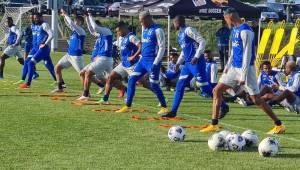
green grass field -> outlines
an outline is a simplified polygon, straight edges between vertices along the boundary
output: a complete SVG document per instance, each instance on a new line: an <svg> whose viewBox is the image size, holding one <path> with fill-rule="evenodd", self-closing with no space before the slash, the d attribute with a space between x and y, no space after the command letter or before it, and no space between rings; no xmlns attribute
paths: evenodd
<svg viewBox="0 0 300 170"><path fill-rule="evenodd" d="M143 108L147 110L145 114L136 112L123 114L93 112L92 109L112 109L120 107L123 103L123 99L117 99L117 91L113 90L111 98L114 105L109 106L95 105L76 106L71 103L81 92L82 87L76 72L72 69L64 70L64 78L67 84L69 97L62 98L58 101L47 97L40 96L40 94L49 94L53 87L50 76L41 63L37 66L41 77L33 83L32 88L28 90L17 89L12 83L19 79L21 72L21 66L13 59L8 59L5 71L5 80L0 82L0 169L231 169L298 169L300 165L299 161L300 157L300 118L293 113L289 113L282 109L275 110L287 127L287 133L278 137L281 146L280 153L274 158L261 158L256 150L249 150L242 152L230 152L226 151L214 152L209 150L207 144L208 134L201 134L198 129L187 129L187 136L185 141L181 143L171 143L167 136L168 129L161 129L156 126L165 124L178 125L201 125L209 122L211 107L211 101L201 98L192 92L186 93L178 115L186 119L182 121L133 121L131 117L137 115L144 117L150 117L157 116L157 101L152 93L142 88L137 89L133 107L139 109ZM261 140L268 135L264 134L273 126L272 122L259 110L255 107L244 108L236 104L230 104L231 110L228 116L222 121L224 129L241 132L247 129L256 130ZM165 92L171 106L173 92ZM54 63L64 54L58 53L53 55ZM96 93L97 88L93 86L91 92ZM93 100L101 97L93 94ZM85 63L89 61L88 56Z"/></svg>

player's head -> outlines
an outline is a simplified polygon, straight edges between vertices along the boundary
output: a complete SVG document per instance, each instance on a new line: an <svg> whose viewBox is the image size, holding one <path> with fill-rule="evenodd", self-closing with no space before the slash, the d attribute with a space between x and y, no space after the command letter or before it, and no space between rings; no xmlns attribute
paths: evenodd
<svg viewBox="0 0 300 170"><path fill-rule="evenodd" d="M12 17L7 17L6 20L6 25L9 27L13 26L13 21Z"/></svg>
<svg viewBox="0 0 300 170"><path fill-rule="evenodd" d="M224 10L224 19L229 27L230 27L234 26L237 22L241 22L241 20L237 11L235 10L237 9L231 8L226 8L228 9Z"/></svg>
<svg viewBox="0 0 300 170"><path fill-rule="evenodd" d="M141 25L145 28L146 28L150 27L153 23L152 17L149 12L150 11L144 11L140 13L139 16L139 21Z"/></svg>
<svg viewBox="0 0 300 170"><path fill-rule="evenodd" d="M122 21L121 21L117 23L116 27L116 31L119 36L123 37L127 35L129 31L126 23Z"/></svg>
<svg viewBox="0 0 300 170"><path fill-rule="evenodd" d="M271 64L271 62L269 61L264 61L261 65L261 67L262 71L263 71L267 74L269 74L272 69Z"/></svg>
<svg viewBox="0 0 300 170"><path fill-rule="evenodd" d="M207 61L211 61L213 58L210 50L208 49L204 51L204 56L206 60Z"/></svg>
<svg viewBox="0 0 300 170"><path fill-rule="evenodd" d="M99 20L95 20L95 23L99 26L101 26L102 25L100 21Z"/></svg>
<svg viewBox="0 0 300 170"><path fill-rule="evenodd" d="M75 24L79 26L82 26L84 23L84 18L81 16L76 16L75 20Z"/></svg>
<svg viewBox="0 0 300 170"><path fill-rule="evenodd" d="M285 74L288 75L292 74L296 69L297 65L296 66L296 62L292 61L288 61L285 66Z"/></svg>
<svg viewBox="0 0 300 170"><path fill-rule="evenodd" d="M180 28L185 26L185 17L180 15L179 15L175 17L173 21L173 23L175 30L179 30Z"/></svg>
<svg viewBox="0 0 300 170"><path fill-rule="evenodd" d="M40 13L35 13L33 16L34 23L37 24L41 24L43 20L43 15Z"/></svg>
<svg viewBox="0 0 300 170"><path fill-rule="evenodd" d="M34 20L34 13L31 13L30 17L32 25L33 24L35 23Z"/></svg>
<svg viewBox="0 0 300 170"><path fill-rule="evenodd" d="M176 62L177 64L178 57L179 57L177 52L171 52L170 54L169 61L175 64Z"/></svg>

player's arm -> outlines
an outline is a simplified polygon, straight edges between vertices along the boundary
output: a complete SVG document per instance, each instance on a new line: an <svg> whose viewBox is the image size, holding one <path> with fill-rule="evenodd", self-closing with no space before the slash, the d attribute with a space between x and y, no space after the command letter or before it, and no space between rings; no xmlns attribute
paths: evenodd
<svg viewBox="0 0 300 170"><path fill-rule="evenodd" d="M242 71L242 75L240 79L241 82L245 82L248 72L250 65L252 54L252 44L254 37L254 33L252 31L248 30L245 30L241 31L241 37L243 44L243 56Z"/></svg>
<svg viewBox="0 0 300 170"><path fill-rule="evenodd" d="M278 83L279 87L279 89L283 89L286 85L286 84L283 79L283 76L278 72L275 76L276 79Z"/></svg>
<svg viewBox="0 0 300 170"><path fill-rule="evenodd" d="M186 34L191 38L196 41L199 45L197 49L196 53L194 57L196 58L200 58L201 55L205 49L206 43L205 39L202 36L196 29L189 27L186 30Z"/></svg>
<svg viewBox="0 0 300 170"><path fill-rule="evenodd" d="M296 73L292 86L287 87L284 89L291 91L291 92L295 92L299 89L300 85L300 73Z"/></svg>
<svg viewBox="0 0 300 170"><path fill-rule="evenodd" d="M233 52L232 51L234 50L231 50L230 53L230 55L228 59L227 64L226 64L223 72L226 73L227 73L228 69L232 66L233 56Z"/></svg>
<svg viewBox="0 0 300 170"><path fill-rule="evenodd" d="M22 36L22 32L15 26L14 25L11 29L12 33L13 31L17 36L15 43L16 44L13 44L14 47L18 45L20 43Z"/></svg>
<svg viewBox="0 0 300 170"><path fill-rule="evenodd" d="M262 86L261 85L261 78L262 74L260 73L257 80L257 84L260 90L261 90Z"/></svg>
<svg viewBox="0 0 300 170"><path fill-rule="evenodd" d="M99 34L101 34L105 36L108 35L112 35L112 32L107 28L99 26L96 24L91 14L89 14L88 18L91 26L93 30Z"/></svg>
<svg viewBox="0 0 300 170"><path fill-rule="evenodd" d="M174 68L174 71L177 72L179 71L181 65L181 63L182 65L185 60L184 59L184 55L183 50L180 54L180 55L177 60L176 64Z"/></svg>
<svg viewBox="0 0 300 170"><path fill-rule="evenodd" d="M127 60L132 61L137 58L138 58L141 52L141 46L142 48L141 42L135 35L131 35L129 38L130 42L136 45L137 49L136 53L133 55Z"/></svg>
<svg viewBox="0 0 300 170"><path fill-rule="evenodd" d="M212 64L211 69L211 82L209 83L218 83L218 68L217 64Z"/></svg>
<svg viewBox="0 0 300 170"><path fill-rule="evenodd" d="M48 36L48 38L44 41L45 42L41 44L40 47L40 48L44 48L46 44L49 44L53 38L53 32L48 23L43 23L42 26L43 30L47 32Z"/></svg>
<svg viewBox="0 0 300 170"><path fill-rule="evenodd" d="M87 26L90 33L92 35L96 37L99 37L101 35L95 31L92 26L90 22L89 16L87 16L86 19Z"/></svg>
<svg viewBox="0 0 300 170"><path fill-rule="evenodd" d="M158 29L156 29L156 37L158 45L158 50L157 55L155 59L153 64L156 66L161 62L165 52L166 47L165 44L165 36L164 31L160 28Z"/></svg>

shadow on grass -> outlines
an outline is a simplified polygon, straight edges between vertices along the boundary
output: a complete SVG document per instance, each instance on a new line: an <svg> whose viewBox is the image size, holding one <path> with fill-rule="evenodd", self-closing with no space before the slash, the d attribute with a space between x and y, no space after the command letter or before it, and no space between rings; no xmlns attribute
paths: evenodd
<svg viewBox="0 0 300 170"><path fill-rule="evenodd" d="M198 140L194 139L192 140L184 140L185 143L207 143L207 141L202 140Z"/></svg>
<svg viewBox="0 0 300 170"><path fill-rule="evenodd" d="M300 158L300 153L289 153L291 154L285 153L287 154L279 154L274 158Z"/></svg>

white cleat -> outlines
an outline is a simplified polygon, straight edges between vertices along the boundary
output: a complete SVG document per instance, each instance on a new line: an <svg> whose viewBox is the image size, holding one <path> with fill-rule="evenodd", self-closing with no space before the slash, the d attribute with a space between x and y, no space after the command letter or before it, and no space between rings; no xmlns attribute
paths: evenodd
<svg viewBox="0 0 300 170"><path fill-rule="evenodd" d="M77 99L75 100L78 101L88 101L89 99L89 97L82 96Z"/></svg>
<svg viewBox="0 0 300 170"><path fill-rule="evenodd" d="M103 87L99 87L99 89L97 93L96 92L97 95L102 94L105 90L105 88Z"/></svg>
<svg viewBox="0 0 300 170"><path fill-rule="evenodd" d="M52 89L51 93L63 93L65 91L63 89L59 89L57 88L53 90Z"/></svg>
<svg viewBox="0 0 300 170"><path fill-rule="evenodd" d="M238 97L237 96L236 102L241 105L245 107L247 106L247 102L245 100Z"/></svg>

